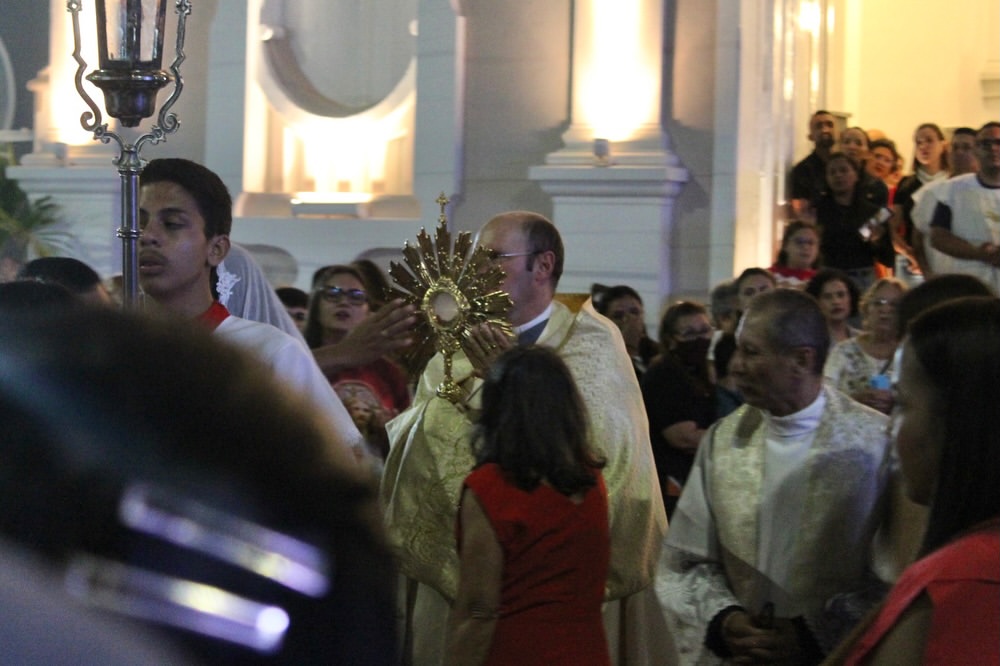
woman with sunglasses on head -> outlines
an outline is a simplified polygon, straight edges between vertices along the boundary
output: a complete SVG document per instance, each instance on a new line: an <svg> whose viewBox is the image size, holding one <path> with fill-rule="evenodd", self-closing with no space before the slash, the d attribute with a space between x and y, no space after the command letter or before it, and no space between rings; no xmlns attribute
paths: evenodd
<svg viewBox="0 0 1000 666"><path fill-rule="evenodd" d="M373 453L384 459L388 451L388 441L384 426L388 420L409 406L410 398L406 373L385 356L365 364L325 373L358 427L365 436ZM371 315L369 290L360 272L354 266L334 265L324 269L316 276L304 333L307 342L311 348L337 344Z"/></svg>

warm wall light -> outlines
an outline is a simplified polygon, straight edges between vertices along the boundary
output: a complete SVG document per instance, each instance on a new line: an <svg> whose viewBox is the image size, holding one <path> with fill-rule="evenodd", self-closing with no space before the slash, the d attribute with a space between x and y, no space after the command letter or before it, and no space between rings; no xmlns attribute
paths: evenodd
<svg viewBox="0 0 1000 666"><path fill-rule="evenodd" d="M815 36L819 34L821 21L821 10L818 2L812 1L804 1L800 6L798 18L798 24L800 29L810 33Z"/></svg>
<svg viewBox="0 0 1000 666"><path fill-rule="evenodd" d="M583 70L578 78L581 108L585 117L576 119L592 126L597 135L615 142L631 139L639 128L657 117L659 101L658 62L650 62L649 58L658 54L658 49L653 49L654 53L649 54L647 28L644 24L640 2L621 2L617 0L592 0L590 4L589 44L584 45L588 54L582 63Z"/></svg>

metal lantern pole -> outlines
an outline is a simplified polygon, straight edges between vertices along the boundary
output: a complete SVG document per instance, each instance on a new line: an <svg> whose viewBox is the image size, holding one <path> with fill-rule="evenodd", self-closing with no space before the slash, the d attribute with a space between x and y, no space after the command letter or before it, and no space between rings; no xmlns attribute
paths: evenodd
<svg viewBox="0 0 1000 666"><path fill-rule="evenodd" d="M82 0L68 0L67 9L72 15L74 43L73 59L78 63L74 87L90 109L80 116L82 128L93 133L93 138L106 144L113 140L119 145L119 154L113 162L118 169L121 181L121 225L116 234L122 240L123 304L124 309L136 309L139 304L138 275L138 202L139 176L145 163L138 154L145 143L158 144L180 127L176 114L168 112L181 94L183 83L179 68L185 57L183 49L187 16L191 13L191 0L174 0L178 23L174 60L167 73L161 70L164 30L165 0L158 0L155 11L145 14L142 0L96 0L99 68L85 77L103 91L108 115L118 119L124 127L137 127L142 119L154 115L157 92L173 79L174 89L158 113L157 124L133 142L126 140L103 123L101 110L85 90L82 83L87 65L81 56L79 14L82 7Z"/></svg>

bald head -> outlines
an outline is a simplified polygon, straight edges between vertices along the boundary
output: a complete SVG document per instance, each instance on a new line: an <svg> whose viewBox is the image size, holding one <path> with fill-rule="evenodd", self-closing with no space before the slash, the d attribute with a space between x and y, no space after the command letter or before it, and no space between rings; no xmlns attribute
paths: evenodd
<svg viewBox="0 0 1000 666"><path fill-rule="evenodd" d="M543 312L551 302L563 269L564 252L560 234L551 221L539 214L527 211L511 211L497 215L485 224L479 235L478 243L496 255L496 263L506 274L503 289L511 296L514 306L510 314L511 323L516 326L529 322Z"/></svg>

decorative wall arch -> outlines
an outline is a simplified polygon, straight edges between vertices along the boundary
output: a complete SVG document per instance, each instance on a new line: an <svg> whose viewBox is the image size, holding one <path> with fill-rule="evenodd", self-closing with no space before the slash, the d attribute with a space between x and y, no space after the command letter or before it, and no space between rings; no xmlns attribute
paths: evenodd
<svg viewBox="0 0 1000 666"><path fill-rule="evenodd" d="M250 75L260 94L248 97L248 104L264 108L250 111L245 144L248 189L270 193L325 192L345 196L411 195L413 186L413 147L416 82L417 0L392 0L360 3L341 0L258 0L251 3L249 33Z"/></svg>

